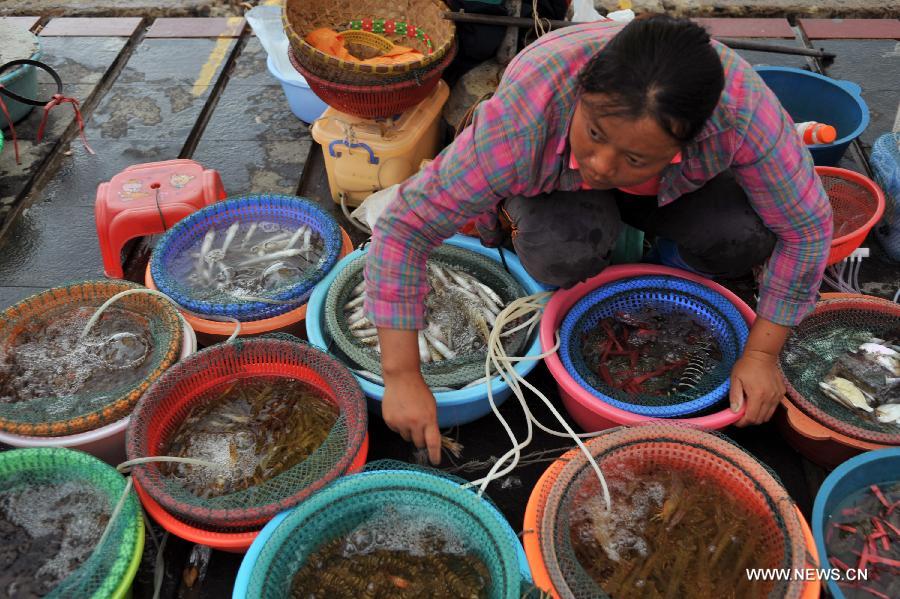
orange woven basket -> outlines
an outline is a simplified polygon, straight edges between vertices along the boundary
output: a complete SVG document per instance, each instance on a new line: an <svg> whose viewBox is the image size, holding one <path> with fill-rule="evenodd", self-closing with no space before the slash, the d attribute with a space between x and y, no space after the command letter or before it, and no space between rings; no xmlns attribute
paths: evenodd
<svg viewBox="0 0 900 599"><path fill-rule="evenodd" d="M449 9L439 0L410 0L388 3L366 0L351 2L344 0L286 0L282 16L284 29L292 47L305 68L320 77L348 84L362 84L364 79L377 81L387 77L395 77L421 70L442 59L450 49L455 38L455 24L443 18L443 13ZM343 60L315 48L304 40L310 32L323 27L339 31L350 29L370 30L397 44L411 47L424 55L420 59L396 64L368 64ZM387 23L388 27L379 27L380 23Z"/></svg>
<svg viewBox="0 0 900 599"><path fill-rule="evenodd" d="M885 197L883 192L874 181L856 172L841 168L818 166L814 168L821 180L831 203L834 221L834 234L827 264L831 265L842 261L861 245L869 232L881 218L885 209Z"/></svg>
<svg viewBox="0 0 900 599"><path fill-rule="evenodd" d="M177 361L182 348L183 330L177 311L169 302L149 294L134 294L118 300L112 307L153 319L168 333L166 346L155 349L154 354L158 358L152 371L142 380L97 408L72 416L61 416L58 421L30 422L0 417L0 429L18 435L43 437L72 435L92 430L121 419L128 415L146 389L168 368ZM82 307L98 307L115 294L142 286L123 281L88 281L61 287L53 288L30 297L6 309L0 317L0 345L4 350L14 344L23 332L47 322L62 311Z"/></svg>

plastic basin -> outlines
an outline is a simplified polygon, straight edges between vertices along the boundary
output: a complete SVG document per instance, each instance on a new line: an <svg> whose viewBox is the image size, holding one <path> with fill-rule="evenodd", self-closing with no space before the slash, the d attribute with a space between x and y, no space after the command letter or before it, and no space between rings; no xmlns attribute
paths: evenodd
<svg viewBox="0 0 900 599"><path fill-rule="evenodd" d="M443 428L474 421L491 412L491 407L487 395L487 382L465 389L436 393L438 425ZM324 307L328 289L342 268L365 253L358 249L342 259L331 272L315 287L307 305L306 331L308 340L313 344L327 351L331 340L324 326ZM515 255L508 252L504 254L510 272L529 294L541 292L545 288L529 275ZM450 244L480 253L500 262L498 250L483 247L478 240L462 235L456 235L445 242ZM369 401L370 410L380 415L384 387L361 377L356 377ZM494 401L498 406L511 395L511 390L499 375L490 380ZM524 378L536 365L535 360L519 362L514 369ZM536 338L525 354L531 357L539 355L540 342Z"/></svg>
<svg viewBox="0 0 900 599"><path fill-rule="evenodd" d="M822 563L827 563L827 553L825 543L825 530L826 520L833 511L848 495L872 485L900 480L900 448L891 448L866 453L857 456L840 465L825 479L816 496L812 514L812 529L819 555L823 556ZM830 595L836 599L844 599L845 595L834 581L828 579L827 586Z"/></svg>
<svg viewBox="0 0 900 599"><path fill-rule="evenodd" d="M862 99L860 85L849 81L837 80L801 69L786 67L761 67L754 68L766 84L775 94L794 122L816 121L834 126L837 131L838 138L831 144L807 145L817 166L837 166L850 143L868 127L870 116L866 102Z"/></svg>
<svg viewBox="0 0 900 599"><path fill-rule="evenodd" d="M545 564L541 550L539 535L540 523L537 518L539 506L545 493L550 489L565 465L564 461L556 460L547 469L538 480L528 499L524 519L522 541L531 571L535 586L553 597L558 598ZM819 553L811 530L801 512L797 508L797 515L801 525L809 554L807 562L808 567L814 568L818 567L819 559ZM820 582L812 581L805 585L800 599L817 599L820 595Z"/></svg>
<svg viewBox="0 0 900 599"><path fill-rule="evenodd" d="M738 297L720 285L691 273L668 267L644 264L632 265L609 266L598 275L567 290L558 290L549 301L540 325L540 352L548 352L555 343L556 332L571 308L584 296L604 284L624 278L645 275L666 275L680 277L706 286L722 295L732 302L750 326L755 318L754 312ZM602 401L576 382L566 369L557 353L553 353L544 358L545 364L556 381L565 409L584 431L597 431L620 425L631 425L649 421L653 418L623 410ZM668 422L679 423L711 430L721 429L740 420L746 408L736 413L726 407L720 411L705 416L675 419L667 419Z"/></svg>
<svg viewBox="0 0 900 599"><path fill-rule="evenodd" d="M304 84L284 78L278 70L271 56L267 57L267 67L270 74L280 82L291 111L301 120L307 123L311 123L320 117L328 107L311 89L308 84Z"/></svg>
<svg viewBox="0 0 900 599"><path fill-rule="evenodd" d="M888 448L888 446L853 438L832 429L812 418L792 402L789 397L785 396L781 399L781 404L773 418L783 438L796 450L809 460L831 470L860 453ZM857 294L835 293L822 293L821 300L863 298L869 301L882 301L892 306L894 304L889 300Z"/></svg>
<svg viewBox="0 0 900 599"><path fill-rule="evenodd" d="M270 333L280 332L292 334L296 336L302 336L303 326L303 321L306 317L308 304L304 304L295 309L280 315L269 318L241 323L239 337L250 337ZM209 320L182 310L182 314L196 333L198 342L203 346L208 346L225 340L233 334L235 326L232 322L222 322ZM342 245L340 255L345 256L353 252L353 246L349 236L342 227ZM150 270L149 263L145 272L145 285L151 289L156 289ZM333 276L329 274L324 280L333 280ZM337 265L332 272L337 271Z"/></svg>
<svg viewBox="0 0 900 599"><path fill-rule="evenodd" d="M208 546L220 550L233 553L245 553L261 531L255 530L240 532L221 532L204 529L184 522L168 512L141 487L138 482L134 480L134 485L143 507L147 512L163 529L176 536L187 541ZM368 435L366 435L360 448L347 471L351 473L360 471L365 465L368 451ZM278 514L274 519L283 518L290 510Z"/></svg>
<svg viewBox="0 0 900 599"><path fill-rule="evenodd" d="M125 432L131 417L126 417L117 421L91 431L73 435L54 437L44 437L24 436L0 431L0 442L16 447L63 447L80 450L93 455L114 466L125 460ZM197 350L197 339L190 327L183 323L184 331L184 342L182 351L179 357L179 362Z"/></svg>
<svg viewBox="0 0 900 599"><path fill-rule="evenodd" d="M232 599L244 599L248 597L247 593L252 571L264 546L278 527L292 511L286 510L271 520L261 531L245 555L238 572L233 591ZM508 532L511 540L515 545L520 572L524 580L531 580L531 572L525 552L516 534L504 517L489 503L485 502L488 509Z"/></svg>

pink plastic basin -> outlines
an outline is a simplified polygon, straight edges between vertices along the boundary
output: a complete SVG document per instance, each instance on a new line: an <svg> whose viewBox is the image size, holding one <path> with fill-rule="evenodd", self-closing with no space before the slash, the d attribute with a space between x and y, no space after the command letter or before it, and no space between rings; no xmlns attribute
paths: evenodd
<svg viewBox="0 0 900 599"><path fill-rule="evenodd" d="M603 285L624 278L648 275L667 275L682 278L705 286L717 292L733 303L750 327L755 319L755 314L749 306L733 293L718 284L689 272L663 266L640 264L609 266L598 275L569 289L561 289L554 293L547 305L540 326L541 352L548 352L555 343L556 332L571 308L584 296ZM556 382L565 408L584 431L597 431L616 426L643 423L654 419L620 409L602 401L577 383L564 367L556 352L543 358ZM738 421L744 415L745 407L735 414L727 407L718 412L695 418L665 419L669 421L710 430L722 429Z"/></svg>

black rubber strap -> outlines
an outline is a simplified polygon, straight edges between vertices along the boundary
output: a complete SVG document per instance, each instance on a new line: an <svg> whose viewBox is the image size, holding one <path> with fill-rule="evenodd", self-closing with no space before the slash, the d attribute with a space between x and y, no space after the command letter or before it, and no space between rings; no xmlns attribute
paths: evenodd
<svg viewBox="0 0 900 599"><path fill-rule="evenodd" d="M60 77L57 72L48 65L39 61L28 59L21 59L8 62L0 66L0 74L10 68L22 65L27 65L34 66L47 72L53 79L57 87L57 94L62 94L63 85ZM19 95L0 85L0 93L16 101L33 106L43 106L52 100L52 98L45 100L30 99Z"/></svg>

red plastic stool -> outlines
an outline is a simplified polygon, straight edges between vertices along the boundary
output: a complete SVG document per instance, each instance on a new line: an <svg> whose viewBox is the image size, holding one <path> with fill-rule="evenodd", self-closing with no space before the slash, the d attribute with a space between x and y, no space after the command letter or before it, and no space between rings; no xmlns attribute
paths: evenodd
<svg viewBox="0 0 900 599"><path fill-rule="evenodd" d="M225 191L217 170L204 169L198 162L187 159L177 159L162 162L139 164L128 167L107 182L99 184L95 205L95 220L106 277L122 278L124 274L121 263L121 250L125 243L135 237L161 233L189 214L226 197Z"/></svg>

